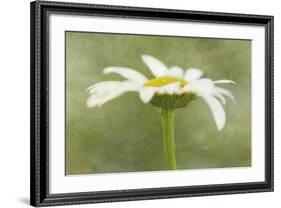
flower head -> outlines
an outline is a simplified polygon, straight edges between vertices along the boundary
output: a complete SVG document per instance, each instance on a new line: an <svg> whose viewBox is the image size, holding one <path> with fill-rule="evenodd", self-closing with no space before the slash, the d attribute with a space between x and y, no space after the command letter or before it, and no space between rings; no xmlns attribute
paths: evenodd
<svg viewBox="0 0 281 208"><path fill-rule="evenodd" d="M236 82L229 80L222 80L212 81L211 79L201 78L203 76L203 72L198 69L192 68L185 71L181 68L177 66L168 67L158 59L148 55L142 55L142 59L151 71L155 78L149 79L142 74L135 70L127 67L112 66L108 67L103 70L104 74L116 73L122 76L126 80L122 81L106 81L94 84L87 89L90 95L87 101L87 107L99 107L105 103L126 93L131 91L138 92L141 100L145 103L150 103L161 108L179 108L184 107L193 100L200 97L207 103L213 115L218 130L221 130L225 124L225 113L222 104L225 104L225 96L234 99L234 98L231 92L223 88L215 86L218 84L227 84L231 83L233 84Z"/></svg>

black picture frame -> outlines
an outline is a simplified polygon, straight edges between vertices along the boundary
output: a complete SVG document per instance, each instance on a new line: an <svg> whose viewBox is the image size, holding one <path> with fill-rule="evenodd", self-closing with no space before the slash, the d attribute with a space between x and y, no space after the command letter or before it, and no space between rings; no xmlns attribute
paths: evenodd
<svg viewBox="0 0 281 208"><path fill-rule="evenodd" d="M35 1L31 3L31 32L30 30L31 38L31 84L31 144L30 205L37 206L70 205L76 204L108 202L154 199L211 195L230 194L273 191L273 86L273 23L274 19L273 16L208 12L147 8L101 5L59 2ZM78 193L50 194L49 191L49 85L49 71L48 58L49 54L48 45L48 17L51 13L72 14L94 16L105 16L127 18L142 18L154 20L190 21L197 22L217 23L245 25L259 25L265 27L265 92L265 182L254 182L230 184L226 184L191 186L187 186L164 188L154 188L111 191L88 192Z"/></svg>

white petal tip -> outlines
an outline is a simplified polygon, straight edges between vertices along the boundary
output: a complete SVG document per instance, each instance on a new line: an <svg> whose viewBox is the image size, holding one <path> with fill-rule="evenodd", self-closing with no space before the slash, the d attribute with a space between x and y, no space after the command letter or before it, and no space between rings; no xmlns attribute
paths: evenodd
<svg viewBox="0 0 281 208"><path fill-rule="evenodd" d="M111 67L107 67L103 69L103 73L106 74L111 73Z"/></svg>
<svg viewBox="0 0 281 208"><path fill-rule="evenodd" d="M146 54L142 54L141 58L142 57L143 58L147 58L152 56Z"/></svg>
<svg viewBox="0 0 281 208"><path fill-rule="evenodd" d="M145 97L141 97L139 98L143 101L142 102L146 104L150 102L151 98L149 99L143 98Z"/></svg>
<svg viewBox="0 0 281 208"><path fill-rule="evenodd" d="M143 103L148 104L150 100L146 100L142 99Z"/></svg>
<svg viewBox="0 0 281 208"><path fill-rule="evenodd" d="M149 98L147 98L142 96L140 97L142 101L142 102L146 104L149 103L152 98L153 97Z"/></svg>
<svg viewBox="0 0 281 208"><path fill-rule="evenodd" d="M217 126L218 131L220 131L224 128L224 124L223 126Z"/></svg>
<svg viewBox="0 0 281 208"><path fill-rule="evenodd" d="M103 71L104 74L114 73L118 73L118 72L120 69L120 67L116 66L109 66L103 69Z"/></svg>
<svg viewBox="0 0 281 208"><path fill-rule="evenodd" d="M97 106L99 103L99 101L95 99L94 101L92 97L89 97L86 102L86 106L89 108L93 108Z"/></svg>
<svg viewBox="0 0 281 208"><path fill-rule="evenodd" d="M86 102L86 105L88 108L92 108L96 106L91 104L92 103Z"/></svg>
<svg viewBox="0 0 281 208"><path fill-rule="evenodd" d="M219 131L224 127L225 123L225 113L221 103L214 97L209 95L203 94L202 97L205 100L209 107L213 115L218 131Z"/></svg>
<svg viewBox="0 0 281 208"><path fill-rule="evenodd" d="M217 81L213 81L213 83L218 84L236 84L236 82L231 80L215 80Z"/></svg>
<svg viewBox="0 0 281 208"><path fill-rule="evenodd" d="M144 53L141 57L144 63L145 62L147 64L153 62L155 62L156 59L152 56L145 54Z"/></svg>
<svg viewBox="0 0 281 208"><path fill-rule="evenodd" d="M189 82L192 81L196 80L203 76L203 74L204 74L202 70L195 68L191 68L187 70L186 71L184 77L185 80Z"/></svg>
<svg viewBox="0 0 281 208"><path fill-rule="evenodd" d="M139 96L140 94L140 100L141 98L142 102L146 104L147 103L149 103L153 96L155 92L155 89L153 88L147 87L145 88L144 88L141 90Z"/></svg>

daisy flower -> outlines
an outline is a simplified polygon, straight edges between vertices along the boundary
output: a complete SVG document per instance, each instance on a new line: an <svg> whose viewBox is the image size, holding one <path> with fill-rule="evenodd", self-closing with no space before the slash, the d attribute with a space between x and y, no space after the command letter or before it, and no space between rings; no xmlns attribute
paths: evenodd
<svg viewBox="0 0 281 208"><path fill-rule="evenodd" d="M127 92L137 92L142 102L146 104L149 103L161 109L162 121L163 126L164 148L168 163L169 169L176 169L175 143L174 132L174 119L175 109L185 107L192 101L198 98L202 98L210 108L218 130L220 131L225 125L225 112L223 106L226 102L225 97L228 97L234 100L233 94L229 91L215 85L224 84L235 84L235 82L230 80L219 80L213 81L207 78L202 78L203 74L201 70L194 68L188 69L185 71L181 68L177 66L168 67L159 60L149 55L142 55L142 59L154 76L153 78L149 79L138 71L130 68L118 66L109 66L102 71L106 74L115 73L120 75L126 80L122 81L104 81L91 86L86 90L89 94L87 101L87 107L100 107L107 102L120 96Z"/></svg>

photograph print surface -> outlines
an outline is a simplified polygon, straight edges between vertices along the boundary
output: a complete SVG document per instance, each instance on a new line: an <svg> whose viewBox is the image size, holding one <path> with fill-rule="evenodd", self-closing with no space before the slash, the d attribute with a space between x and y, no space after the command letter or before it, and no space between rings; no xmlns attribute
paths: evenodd
<svg viewBox="0 0 281 208"><path fill-rule="evenodd" d="M240 167L251 167L251 40L222 39L190 37L103 33L71 31L65 31L65 49L66 95L65 99L66 113L65 119L66 131L65 143L66 153L66 175L152 171L183 170Z"/></svg>

